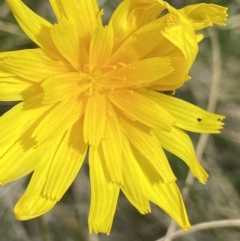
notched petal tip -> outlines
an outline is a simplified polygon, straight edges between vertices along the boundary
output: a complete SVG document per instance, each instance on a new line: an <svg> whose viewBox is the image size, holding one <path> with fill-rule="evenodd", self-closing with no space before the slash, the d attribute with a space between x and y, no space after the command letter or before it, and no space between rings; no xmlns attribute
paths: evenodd
<svg viewBox="0 0 240 241"><path fill-rule="evenodd" d="M183 231L187 231L191 229L191 225L189 224L185 226L180 228L184 229L183 230Z"/></svg>
<svg viewBox="0 0 240 241"><path fill-rule="evenodd" d="M201 173L201 175L195 176L198 180L200 183L205 184L207 183L209 176L207 172L202 168L203 170Z"/></svg>
<svg viewBox="0 0 240 241"><path fill-rule="evenodd" d="M228 15L227 12L228 9L219 5L211 4L199 3L201 4L196 4L185 7L184 8L180 10L180 12L184 12L188 18L191 22L195 30L199 30L213 25L214 24L221 26L225 26L226 24L226 20Z"/></svg>

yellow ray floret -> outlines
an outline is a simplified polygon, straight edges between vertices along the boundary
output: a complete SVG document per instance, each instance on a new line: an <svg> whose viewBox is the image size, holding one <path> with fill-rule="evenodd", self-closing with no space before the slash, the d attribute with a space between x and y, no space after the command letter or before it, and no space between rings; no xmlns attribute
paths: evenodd
<svg viewBox="0 0 240 241"><path fill-rule="evenodd" d="M90 168L91 188L91 204L90 208L89 219L88 218L90 232L95 231L96 233L103 232L109 234L112 224L113 217L116 209L117 201L120 189L119 186L111 182L109 177L106 173L106 168L105 164L101 160L101 158L98 150L90 146L89 161Z"/></svg>
<svg viewBox="0 0 240 241"><path fill-rule="evenodd" d="M112 182L121 184L122 182L122 169L123 165L122 156L123 149L122 142L122 138L121 127L116 113L114 109L110 103L107 103L107 114L105 131L103 135L103 138L101 142L102 152L103 156L102 161L106 163L108 174Z"/></svg>
<svg viewBox="0 0 240 241"><path fill-rule="evenodd" d="M171 96L167 96L163 94L148 90L141 90L140 93L157 103L166 109L171 115L175 117L176 121L175 125L185 130L202 133L220 133L220 131L223 127L222 121L225 117L221 115L211 113L204 110L194 105L187 102Z"/></svg>

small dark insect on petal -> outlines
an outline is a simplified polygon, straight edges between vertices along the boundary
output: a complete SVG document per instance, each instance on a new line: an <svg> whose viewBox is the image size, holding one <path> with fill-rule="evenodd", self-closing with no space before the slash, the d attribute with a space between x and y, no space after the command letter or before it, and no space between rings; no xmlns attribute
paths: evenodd
<svg viewBox="0 0 240 241"><path fill-rule="evenodd" d="M200 122L203 120L201 118L197 118L197 121Z"/></svg>
<svg viewBox="0 0 240 241"><path fill-rule="evenodd" d="M168 91L158 91L158 92L163 94L172 96L175 95L175 90L170 90Z"/></svg>

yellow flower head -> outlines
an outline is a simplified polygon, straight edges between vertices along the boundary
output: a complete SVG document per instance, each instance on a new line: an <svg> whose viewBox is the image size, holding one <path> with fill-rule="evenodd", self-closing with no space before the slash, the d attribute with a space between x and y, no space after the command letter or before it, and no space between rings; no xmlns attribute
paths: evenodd
<svg viewBox="0 0 240 241"><path fill-rule="evenodd" d="M90 231L109 233L111 227L120 189L132 204L143 214L150 212L150 201L156 204L172 217L184 230L190 227L182 199L175 182L175 177L162 148L167 150L180 157L190 168L193 174L202 182L206 182L207 174L196 158L192 144L188 136L183 130L205 133L218 133L221 128L223 116L209 113L184 101L164 94L163 92L177 89L189 78L188 74L198 51L198 41L202 38L194 32L213 24L223 25L226 17L226 8L210 4L198 4L177 10L162 0L124 0L117 8L107 25L103 26L101 18L104 12L99 10L96 0L49 0L56 16L58 23L52 24L34 13L19 0L6 0L13 13L23 30L40 48L0 53L0 101L22 101L0 118L0 183L4 184L28 174L34 172L27 189L16 205L15 212L18 219L23 220L34 218L50 210L62 197L73 181L79 171L88 149L91 187L91 201L89 217ZM165 9L167 14L161 14Z"/></svg>

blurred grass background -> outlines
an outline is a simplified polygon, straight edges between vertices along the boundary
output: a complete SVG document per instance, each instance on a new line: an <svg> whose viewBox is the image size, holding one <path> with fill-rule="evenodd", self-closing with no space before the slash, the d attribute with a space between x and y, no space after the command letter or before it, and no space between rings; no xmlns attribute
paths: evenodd
<svg viewBox="0 0 240 241"><path fill-rule="evenodd" d="M224 129L221 135L211 135L208 140L207 145L203 153L202 162L210 175L208 183L203 185L195 181L185 202L191 223L195 224L208 221L240 218L240 106L240 81L240 0L210 0L205 2L218 4L229 8L227 26L223 28L214 27L213 31L219 43L222 63L218 66L221 71L220 86L218 90L218 102L215 112L226 116ZM29 221L21 222L16 220L13 211L14 205L23 192L30 178L28 177L15 181L0 188L0 241L27 241L31 240L38 241L116 241L154 241L164 236L170 224L168 216L157 207L152 204L152 213L144 216L140 215L122 195L120 196L112 229L110 236L102 235L88 234L87 220L88 216L90 193L88 174L88 167L86 162L73 184L59 203L51 211L39 218ZM176 96L191 102L206 109L209 98L211 81L213 73L212 46L208 31L203 30L205 38L200 44L200 50L196 61L190 73L192 79L176 92ZM0 0L0 51L9 51L37 47L20 29L4 1ZM236 241L240 240L240 228L230 227L226 228L214 228L190 234L174 239L180 241L223 241L227 240ZM55 19L52 13L48 0L25 0L24 2L36 12L54 23ZM179 187L183 189L188 170L185 164L172 155L168 154L172 167L178 178ZM105 9L104 21L107 22L112 12L121 0L99 0L100 7ZM180 8L186 4L199 3L198 0L185 1L181 0L170 0L173 6ZM8 110L15 103L6 103L0 102L0 115ZM196 147L200 134L190 134Z"/></svg>

